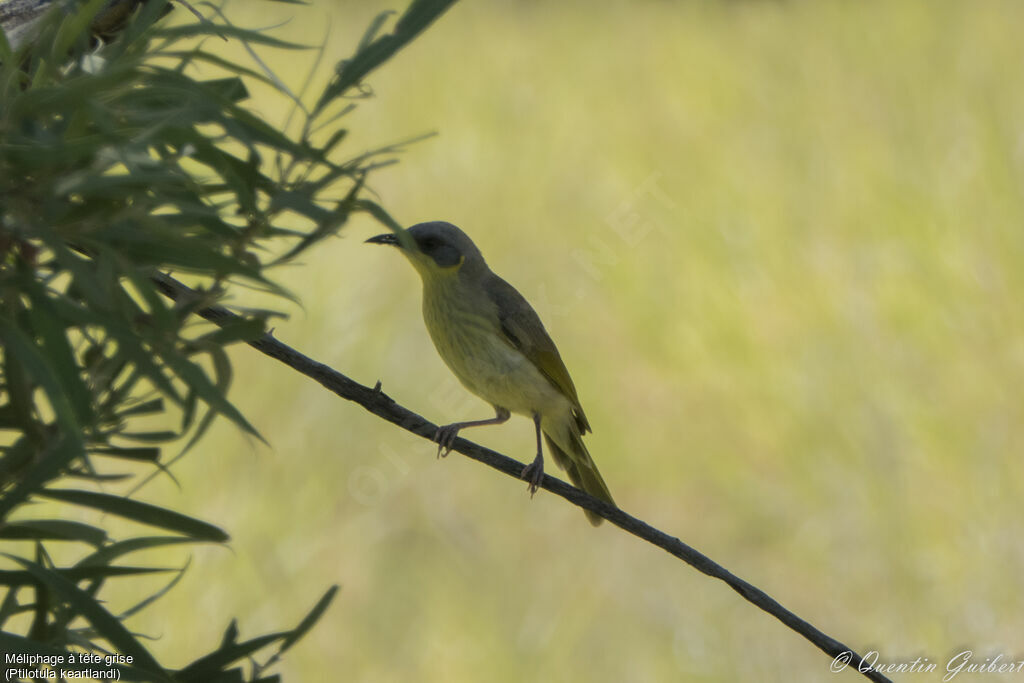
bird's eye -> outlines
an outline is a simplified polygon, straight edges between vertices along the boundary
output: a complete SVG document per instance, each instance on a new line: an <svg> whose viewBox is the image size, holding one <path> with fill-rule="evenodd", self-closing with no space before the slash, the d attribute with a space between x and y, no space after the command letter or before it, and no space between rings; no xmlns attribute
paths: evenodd
<svg viewBox="0 0 1024 683"><path fill-rule="evenodd" d="M426 239L422 242L421 247L424 251L430 251L436 248L440 244L436 238L431 237Z"/></svg>

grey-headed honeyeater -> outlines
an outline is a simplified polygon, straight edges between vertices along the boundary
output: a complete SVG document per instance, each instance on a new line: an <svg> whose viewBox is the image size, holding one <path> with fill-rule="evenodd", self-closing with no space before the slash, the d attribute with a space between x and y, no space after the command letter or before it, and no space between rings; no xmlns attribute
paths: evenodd
<svg viewBox="0 0 1024 683"><path fill-rule="evenodd" d="M573 484L594 496L613 505L613 499L581 438L590 428L572 380L554 344L533 308L515 288L491 271L478 248L464 232L452 224L438 221L417 224L407 230L408 241L390 233L372 237L366 242L397 246L418 272L423 282L423 317L438 354L467 389L494 406L495 418L454 423L438 428L434 438L440 455L447 455L461 428L504 423L514 413L530 416L536 426L537 456L521 473L533 494L543 478L542 434L555 463L566 470ZM585 510L590 523L598 525L602 518Z"/></svg>

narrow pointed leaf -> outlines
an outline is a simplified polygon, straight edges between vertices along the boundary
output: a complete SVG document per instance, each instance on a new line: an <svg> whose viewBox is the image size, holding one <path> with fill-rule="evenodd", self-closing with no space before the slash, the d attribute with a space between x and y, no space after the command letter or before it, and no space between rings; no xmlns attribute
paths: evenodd
<svg viewBox="0 0 1024 683"><path fill-rule="evenodd" d="M49 569L51 571L73 583L81 581L102 579L114 577L148 575L158 573L164 573L176 570L165 568L137 567L105 566L91 566L89 567L80 567ZM0 584L12 587L18 586L29 585L37 581L37 577L30 571L7 570L0 570Z"/></svg>
<svg viewBox="0 0 1024 683"><path fill-rule="evenodd" d="M102 455L135 461L155 462L159 460L160 453L160 449L155 447L141 447L135 448L113 447L97 447L89 449L91 454Z"/></svg>
<svg viewBox="0 0 1024 683"><path fill-rule="evenodd" d="M210 677L220 671L226 666L238 660L249 656L261 649L285 637L286 634L278 633L261 636L247 641L222 647L212 653L197 660L178 673L178 679L183 682L200 682L205 683L210 680Z"/></svg>
<svg viewBox="0 0 1024 683"><path fill-rule="evenodd" d="M156 536L154 537L140 537L122 541L103 547L79 561L75 566L81 566L104 565L124 555L153 548L175 545L207 542L202 540L184 537L164 536Z"/></svg>
<svg viewBox="0 0 1024 683"><path fill-rule="evenodd" d="M100 546L107 540L107 534L103 529L83 523L65 520L21 520L0 525L0 539L19 540L56 540L79 541L95 546Z"/></svg>
<svg viewBox="0 0 1024 683"><path fill-rule="evenodd" d="M222 542L226 541L230 538L223 530L209 523L164 508L115 495L87 491L63 489L48 489L36 493L37 496L97 509L141 523L181 533L192 538Z"/></svg>
<svg viewBox="0 0 1024 683"><path fill-rule="evenodd" d="M279 652L282 653L291 647L307 633L319 620L330 605L339 589L339 585L333 585L321 598L295 629L289 633L282 643Z"/></svg>

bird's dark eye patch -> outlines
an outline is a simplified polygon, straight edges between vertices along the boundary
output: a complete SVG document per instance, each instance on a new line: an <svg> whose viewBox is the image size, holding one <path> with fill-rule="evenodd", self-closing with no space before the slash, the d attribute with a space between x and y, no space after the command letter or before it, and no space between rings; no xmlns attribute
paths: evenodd
<svg viewBox="0 0 1024 683"><path fill-rule="evenodd" d="M449 267L457 265L461 262L461 255L456 247L443 240L433 236L429 236L417 242L421 251L432 258L439 267Z"/></svg>
<svg viewBox="0 0 1024 683"><path fill-rule="evenodd" d="M444 267L456 266L462 262L462 257L457 248L449 244L444 243L440 243L437 247L430 252L430 255L439 266Z"/></svg>

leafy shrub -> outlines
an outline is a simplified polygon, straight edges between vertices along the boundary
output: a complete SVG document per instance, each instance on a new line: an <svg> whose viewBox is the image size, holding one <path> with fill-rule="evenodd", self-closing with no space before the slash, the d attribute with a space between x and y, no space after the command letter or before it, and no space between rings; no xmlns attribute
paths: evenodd
<svg viewBox="0 0 1024 683"><path fill-rule="evenodd" d="M385 211L363 196L364 182L389 149L336 161L349 137L336 123L365 76L425 28L453 1L414 1L390 34L379 36L385 16L375 19L352 59L342 62L314 105L307 109L272 72L251 69L208 48L223 38L252 46L292 50L300 47L221 21L168 26L159 21L169 7L167 0L143 0L114 41L96 41L95 27L114 3L94 0L48 12L33 28L36 37L14 49L0 38L0 536L15 552L4 553L12 569L0 571L6 595L0 605L0 650L59 657L70 652L120 653L133 661L120 669L124 680L243 681L237 662L273 645L278 649L261 666L253 662L249 680L264 680L264 669L313 625L336 591L332 587L297 628L239 643L233 621L218 648L179 671L165 670L122 622L172 586L118 615L109 612L99 594L112 582L165 570L118 564L133 553L172 544L227 541L228 535L216 525L129 497L140 463L163 472L167 444L188 436L188 449L198 443L215 415L224 416L251 435L258 432L226 398L232 370L224 346L261 336L269 311L248 311L241 321L222 329L195 325L193 313L222 299L230 287L241 283L286 295L267 275L268 267L290 260L341 228L355 212L368 212L393 227ZM38 516L30 502L52 500L101 511L159 529L164 534L114 539L105 529L76 521ZM295 135L271 125L249 110L247 82L260 81L294 102ZM199 285L194 300L173 304L162 297L153 279L165 270L187 271ZM84 550L76 563L57 566L47 546L57 541L79 544ZM161 417L177 429L150 432L137 425ZM190 67L200 63L222 75L198 81ZM129 492L117 494L92 490L101 481Z"/></svg>

